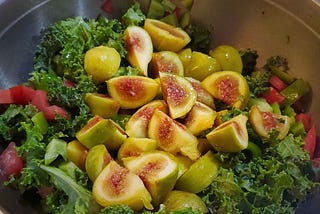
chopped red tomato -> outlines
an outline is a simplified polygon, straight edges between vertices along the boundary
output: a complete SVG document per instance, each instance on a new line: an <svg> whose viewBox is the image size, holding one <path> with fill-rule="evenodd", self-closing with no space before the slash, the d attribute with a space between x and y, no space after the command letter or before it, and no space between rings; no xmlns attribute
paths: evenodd
<svg viewBox="0 0 320 214"><path fill-rule="evenodd" d="M285 97L280 94L275 88L271 87L270 87L268 92L262 96L264 97L269 104L275 103L279 103L281 105L285 98Z"/></svg>
<svg viewBox="0 0 320 214"><path fill-rule="evenodd" d="M300 113L296 115L295 118L296 121L299 121L303 123L305 131L307 132L311 129L312 125L312 120L310 115L305 113Z"/></svg>
<svg viewBox="0 0 320 214"><path fill-rule="evenodd" d="M287 87L287 86L278 76L272 75L269 80L270 84L276 89L279 91L281 91Z"/></svg>
<svg viewBox="0 0 320 214"><path fill-rule="evenodd" d="M68 113L62 108L58 106L54 105L50 105L52 106L49 106L43 109L43 113L44 113L46 119L49 120L54 120L56 114L60 115L60 116L68 119L69 117Z"/></svg>
<svg viewBox="0 0 320 214"><path fill-rule="evenodd" d="M5 150L1 153L0 158L0 180L1 182L9 180L12 175L16 177L19 177L24 164L23 162L23 158L19 156L16 150L14 141L13 143L12 141Z"/></svg>
<svg viewBox="0 0 320 214"><path fill-rule="evenodd" d="M0 89L0 104L12 104L13 102L13 101L10 90L6 89Z"/></svg>
<svg viewBox="0 0 320 214"><path fill-rule="evenodd" d="M107 13L112 13L112 0L107 0L101 5L101 9Z"/></svg>
<svg viewBox="0 0 320 214"><path fill-rule="evenodd" d="M42 90L37 90L36 89L35 94L34 98L31 100L31 104L35 106L39 111L43 111L48 107L51 105L48 103L47 92Z"/></svg>
<svg viewBox="0 0 320 214"><path fill-rule="evenodd" d="M316 131L315 126L312 126L310 130L308 131L306 136L305 139L305 143L303 147L303 149L309 153L310 159L313 159L316 145Z"/></svg>
<svg viewBox="0 0 320 214"><path fill-rule="evenodd" d="M29 87L22 85L16 85L18 86L14 86L9 89L10 90L13 101L16 104L23 105L27 105L33 98L35 94L35 90Z"/></svg>

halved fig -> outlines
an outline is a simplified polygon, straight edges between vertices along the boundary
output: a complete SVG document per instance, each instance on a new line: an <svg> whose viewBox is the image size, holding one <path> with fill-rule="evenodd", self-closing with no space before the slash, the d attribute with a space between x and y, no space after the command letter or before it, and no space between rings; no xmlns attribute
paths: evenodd
<svg viewBox="0 0 320 214"><path fill-rule="evenodd" d="M186 115L191 109L195 103L197 98L196 92L192 86L190 82L183 77L168 73L162 72L158 75L160 75L160 79L161 87L164 98L167 103L169 110L170 116L174 119L182 117Z"/></svg>
<svg viewBox="0 0 320 214"><path fill-rule="evenodd" d="M151 70L153 78L159 77L159 72L166 72L174 74L181 76L184 76L184 70L183 65L179 57L175 52L169 51L159 51L161 52L157 52L153 53L153 56L150 65Z"/></svg>
<svg viewBox="0 0 320 214"><path fill-rule="evenodd" d="M201 81L214 72L219 71L221 71L221 67L217 60L206 54L200 52L194 51L193 51L191 55L191 57L189 61L184 64L185 74L186 77L191 77L200 81Z"/></svg>
<svg viewBox="0 0 320 214"><path fill-rule="evenodd" d="M104 118L110 118L114 117L118 113L120 106L120 104L115 100L103 94L95 93L86 93L85 97L84 98L85 102L89 107L90 108L90 112L94 115L98 115Z"/></svg>
<svg viewBox="0 0 320 214"><path fill-rule="evenodd" d="M152 40L154 47L159 51L167 50L170 51L176 52L180 50L186 46L191 40L189 36L185 31L180 28L175 27L158 20L146 18L144 25L144 29L148 32Z"/></svg>
<svg viewBox="0 0 320 214"><path fill-rule="evenodd" d="M141 76L120 76L111 79L107 81L107 86L109 94L113 99L117 100L120 104L121 108L126 109L133 109L141 106L147 103L153 99L157 95L159 88L159 84L154 80L150 78Z"/></svg>
<svg viewBox="0 0 320 214"><path fill-rule="evenodd" d="M191 84L195 90L197 94L197 101L201 102L210 107L213 109L215 109L214 99L212 95L206 90L203 88L200 81L195 79L191 77L185 77Z"/></svg>
<svg viewBox="0 0 320 214"><path fill-rule="evenodd" d="M239 152L247 148L248 144L248 134L246 126L246 123L248 119L248 117L244 115L240 114L231 119L226 122L223 123L206 135L206 137L210 143L216 151L227 152Z"/></svg>
<svg viewBox="0 0 320 214"><path fill-rule="evenodd" d="M189 168L193 163L193 161L189 158L185 156L181 155L177 154L179 155L175 155L176 160L178 164L179 171L178 172L178 178L180 178Z"/></svg>
<svg viewBox="0 0 320 214"><path fill-rule="evenodd" d="M111 160L109 164L105 167L96 179L93 184L92 192L93 196L97 203L104 207L121 204L126 205L137 211L138 211L145 207L147 209L152 210L153 208L151 201L152 199L150 194L144 185L142 180L138 176L131 172L127 169L121 166L115 161Z"/></svg>
<svg viewBox="0 0 320 214"><path fill-rule="evenodd" d="M257 105L253 105L250 110L249 117L250 124L251 124L255 132L261 137L266 139L270 138L270 135L273 130L277 132L278 132L277 139L283 139L288 133L290 128L291 120L288 116L275 114L269 111L261 111L258 107Z"/></svg>
<svg viewBox="0 0 320 214"><path fill-rule="evenodd" d="M197 193L201 191L207 187L211 184L218 174L218 170L220 166L220 165L219 161L215 158L212 151L209 151L204 155L200 157L197 161L193 163L190 167L178 180L175 186L175 189L189 192L193 193Z"/></svg>
<svg viewBox="0 0 320 214"><path fill-rule="evenodd" d="M68 159L80 168L80 169L84 170L85 168L85 163L88 151L88 149L82 144L77 140L73 140L67 144L67 151Z"/></svg>
<svg viewBox="0 0 320 214"><path fill-rule="evenodd" d="M228 105L236 108L243 109L245 108L249 99L249 88L248 84L246 80L240 73L233 71L220 71L212 74L203 80L201 85L215 98L220 100L224 102Z"/></svg>
<svg viewBox="0 0 320 214"><path fill-rule="evenodd" d="M181 121L181 123L185 125L191 132L193 135L197 136L202 132L212 127L214 123L216 115L215 111L211 108L200 102L196 102L195 104L186 116Z"/></svg>
<svg viewBox="0 0 320 214"><path fill-rule="evenodd" d="M125 132L122 127L120 127L117 123L110 119L108 119L108 120L112 126L112 128L114 131L112 135L110 137L105 143L105 147L106 146L108 150L113 151L114 151L118 150L123 143L127 136Z"/></svg>
<svg viewBox="0 0 320 214"><path fill-rule="evenodd" d="M103 144L101 144L93 147L89 150L85 163L85 168L88 175L91 181L94 181L98 176L104 168L112 159L111 155Z"/></svg>
<svg viewBox="0 0 320 214"><path fill-rule="evenodd" d="M198 143L197 139L185 126L178 122L174 120L164 113L158 110L155 110L153 115L149 123L148 134L151 139L155 139L157 142L159 147L163 150L169 152L173 154L181 153L183 155L188 157L192 160L196 160L201 155L197 147Z"/></svg>
<svg viewBox="0 0 320 214"><path fill-rule="evenodd" d="M121 146L117 154L117 158L121 161L123 157L124 158L130 157L137 156L141 155L142 153L151 151L156 150L157 146L157 142L153 139L148 138L144 138L128 137Z"/></svg>
<svg viewBox="0 0 320 214"><path fill-rule="evenodd" d="M189 208L194 212L199 213L208 213L208 209L205 204L203 200L197 195L193 193L182 191L174 190L169 193L163 203L165 205L165 209L166 213L171 213L175 211L180 211Z"/></svg>
<svg viewBox="0 0 320 214"><path fill-rule="evenodd" d="M110 122L109 120L105 119L100 116L96 115L88 121L86 125L79 130L76 134L76 137L79 141L81 143L87 148L91 148L96 145L100 144L104 144L113 134L115 130L113 126Z"/></svg>
<svg viewBox="0 0 320 214"><path fill-rule="evenodd" d="M173 188L176 182L178 174L178 165L174 158L171 154L161 151L156 151L152 152L145 153L137 157L132 157L123 159L125 167L131 171L136 174L141 178L152 197L152 201L153 205L157 206L163 201L166 196Z"/></svg>
<svg viewBox="0 0 320 214"><path fill-rule="evenodd" d="M133 67L136 67L141 69L141 74L145 76L148 76L148 65L152 58L153 48L152 40L151 39L148 33L142 28L138 26L128 26L124 32L124 39L126 46L127 52L127 58L130 63Z"/></svg>
<svg viewBox="0 0 320 214"><path fill-rule="evenodd" d="M168 108L166 103L162 100L155 100L146 104L138 109L130 118L126 124L125 129L126 133L131 137L139 137L144 138L148 136L148 125L151 118L155 109L158 109L166 113L168 112Z"/></svg>

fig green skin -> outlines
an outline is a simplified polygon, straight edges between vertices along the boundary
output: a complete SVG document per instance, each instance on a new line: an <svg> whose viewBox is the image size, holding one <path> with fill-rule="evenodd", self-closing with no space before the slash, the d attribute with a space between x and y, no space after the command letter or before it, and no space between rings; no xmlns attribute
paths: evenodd
<svg viewBox="0 0 320 214"><path fill-rule="evenodd" d="M190 167L178 180L175 186L175 189L178 190L185 191L193 193L198 193L210 185L216 177L218 173L218 170L220 165L219 161L215 158L212 152L213 151L209 151L190 166Z"/></svg>
<svg viewBox="0 0 320 214"><path fill-rule="evenodd" d="M91 74L93 80L96 84L101 83L112 77L117 71L120 65L121 59L120 54L113 48L108 47L104 46L99 46L91 49L87 51L84 57L84 67L86 71L90 76Z"/></svg>
<svg viewBox="0 0 320 214"><path fill-rule="evenodd" d="M226 45L223 45L219 46L210 51L210 56L216 59L221 66L222 68L222 70L226 70L235 71L241 73L242 73L243 66L240 54L239 54L238 50L231 46Z"/></svg>
<svg viewBox="0 0 320 214"><path fill-rule="evenodd" d="M111 124L109 120L104 119L101 117L96 115L88 121L86 125L76 133L76 137L79 141L81 143L87 148L89 149L96 145L103 144L114 134L115 130L115 128L112 123Z"/></svg>
<svg viewBox="0 0 320 214"><path fill-rule="evenodd" d="M206 54L200 52L194 51L193 50L190 60L185 65L185 76L190 77L191 77L200 81L204 79L212 73L217 71L221 71L221 67L217 59L214 58Z"/></svg>
<svg viewBox="0 0 320 214"><path fill-rule="evenodd" d="M95 146L90 149L87 155L85 164L85 168L89 177L91 181L94 181L98 176L105 166L110 162L112 158L111 156L104 145L100 144L100 145Z"/></svg>
<svg viewBox="0 0 320 214"><path fill-rule="evenodd" d="M152 197L152 205L157 206L162 203L167 194L172 190L175 184L178 177L178 164L175 159L174 156L166 152L160 151L153 151L144 153L137 157L129 157L123 159L124 165L131 171L138 175L143 181L146 187L150 193Z"/></svg>
<svg viewBox="0 0 320 214"><path fill-rule="evenodd" d="M191 208L192 210L193 211L201 213L208 213L208 210L205 204L198 195L189 192L181 191L174 190L169 193L163 203L165 205L165 209L166 213L169 213L175 211L183 210L187 208Z"/></svg>

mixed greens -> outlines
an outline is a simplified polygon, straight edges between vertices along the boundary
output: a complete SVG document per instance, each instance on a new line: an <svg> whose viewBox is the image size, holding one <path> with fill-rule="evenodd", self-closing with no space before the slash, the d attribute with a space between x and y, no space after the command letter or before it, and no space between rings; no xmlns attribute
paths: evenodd
<svg viewBox="0 0 320 214"><path fill-rule="evenodd" d="M0 178L6 185L18 187L22 194L27 192L40 198L44 211L50 213L137 213L166 213L166 206L161 202L151 211L146 209L136 210L129 206L121 204L102 207L92 197L93 183L85 169L70 160L67 149L69 143L76 139L78 132L95 116L85 99L86 95L95 93L104 94L108 93L105 83L96 83L91 76L87 74L84 64L85 53L94 47L103 46L114 48L121 56L121 63L113 77L134 76L141 75L141 69L128 61L128 49L124 38L126 29L130 26L142 26L147 18L159 19L175 26L181 26L190 37L191 41L184 48L185 52L179 51L180 57L199 52L208 53L211 39L210 32L202 27L193 25L188 21L191 5L184 1L180 2L184 9L182 14L175 13L177 6L170 1L162 0L151 0L149 10L146 15L141 11L138 3L133 4L122 17L122 20L108 19L102 16L90 20L80 17L66 19L51 25L42 32L42 39L35 54L33 70L28 81L22 86L16 86L20 91L18 103L16 97L5 99L7 92L13 94L14 89L1 90L0 138L4 151L0 157ZM216 122L222 124L239 115L249 116L253 106L257 106L261 109L268 109L266 116L276 114L288 118L291 122L284 137L279 138L281 130L270 129L267 137L261 137L255 122L247 122L248 145L239 152L224 152L212 147L206 149L214 152L214 156L219 162L220 166L212 183L196 194L203 200L208 213L293 213L298 204L307 198L305 197L319 186L319 179L313 171L313 163L318 157L315 151L315 128L299 102L310 90L308 83L301 79L297 79L288 74L289 69L287 60L280 56L270 57L260 71L255 67L259 56L256 50L247 49L236 53L241 58L241 67L234 65L235 70L239 68L248 86L249 94L241 98L241 104L247 99L244 106L236 107L215 98ZM136 109L122 109L109 119L124 129ZM23 163L23 169L6 174L6 165ZM192 206L170 213L202 213ZM197 137L204 138L219 125L215 125L199 133ZM215 61L211 63L212 73L224 70L222 63L218 69ZM17 152L14 164L10 161L11 153ZM117 150L110 152L112 158L117 159ZM15 147L10 147L10 155L7 145L14 141ZM36 99L27 97L35 93L40 96ZM285 119L281 118L277 120L280 125ZM209 54L215 56L214 50Z"/></svg>

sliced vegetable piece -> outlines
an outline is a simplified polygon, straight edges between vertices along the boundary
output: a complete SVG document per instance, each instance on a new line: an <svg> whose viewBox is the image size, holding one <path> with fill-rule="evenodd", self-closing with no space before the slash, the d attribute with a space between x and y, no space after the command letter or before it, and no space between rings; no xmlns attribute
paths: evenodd
<svg viewBox="0 0 320 214"><path fill-rule="evenodd" d="M33 98L35 95L35 90L29 87L22 85L16 85L18 86L14 86L9 89L10 90L13 101L16 104L23 105L27 105Z"/></svg>
<svg viewBox="0 0 320 214"><path fill-rule="evenodd" d="M287 73L283 71L282 70L275 66L269 65L269 67L272 73L273 74L281 79L284 83L289 84L291 84L295 79Z"/></svg>
<svg viewBox="0 0 320 214"><path fill-rule="evenodd" d="M11 93L9 89L0 89L0 104L10 104L14 103L14 101L11 95Z"/></svg>
<svg viewBox="0 0 320 214"><path fill-rule="evenodd" d="M281 105L284 102L285 98L283 95L278 92L275 88L271 87L269 87L269 89L267 93L263 95L263 98L265 98L269 104L278 103Z"/></svg>
<svg viewBox="0 0 320 214"><path fill-rule="evenodd" d="M309 153L310 159L313 159L316 145L316 130L315 126L312 126L310 130L308 131L306 136L305 139L305 144L303 145L303 149Z"/></svg>
<svg viewBox="0 0 320 214"><path fill-rule="evenodd" d="M10 176L19 177L24 164L23 159L23 158L19 156L15 147L15 143L11 142L3 152L1 153L0 158L0 182L7 181L10 179Z"/></svg>
<svg viewBox="0 0 320 214"><path fill-rule="evenodd" d="M270 84L276 89L279 91L281 91L287 87L287 84L283 81L277 76L273 75L272 74L269 80Z"/></svg>
<svg viewBox="0 0 320 214"><path fill-rule="evenodd" d="M284 102L283 103L284 106L290 106L293 104L303 96L309 92L310 90L310 84L302 79L298 79L293 82L287 87L283 90L282 89L281 93L285 98Z"/></svg>
<svg viewBox="0 0 320 214"><path fill-rule="evenodd" d="M298 121L302 122L305 130L307 132L311 129L312 125L312 119L310 115L306 113L300 113L295 115L295 120Z"/></svg>

